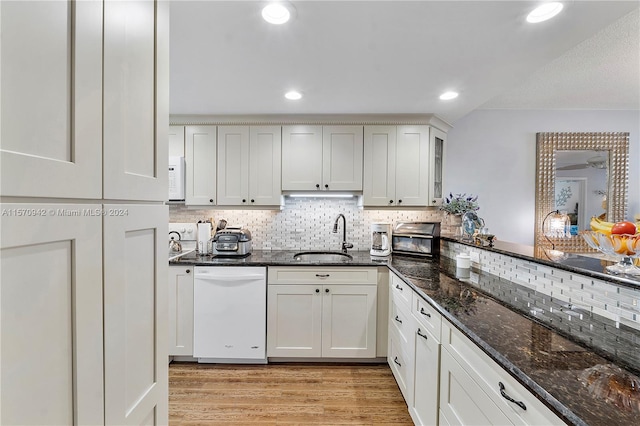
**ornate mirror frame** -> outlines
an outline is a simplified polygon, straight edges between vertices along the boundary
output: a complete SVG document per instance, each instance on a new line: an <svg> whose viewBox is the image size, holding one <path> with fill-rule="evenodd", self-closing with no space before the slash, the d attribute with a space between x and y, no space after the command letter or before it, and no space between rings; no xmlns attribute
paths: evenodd
<svg viewBox="0 0 640 426"><path fill-rule="evenodd" d="M627 208L629 132L597 132L587 133L564 132L560 133L536 133L536 190L534 244L536 248L551 248L551 244L543 234L542 223L546 215L555 209L556 151L586 150L595 150L608 151L607 221L614 222L624 220L626 216ZM568 252L595 252L586 243L580 235L567 238L552 238L551 240L557 250Z"/></svg>

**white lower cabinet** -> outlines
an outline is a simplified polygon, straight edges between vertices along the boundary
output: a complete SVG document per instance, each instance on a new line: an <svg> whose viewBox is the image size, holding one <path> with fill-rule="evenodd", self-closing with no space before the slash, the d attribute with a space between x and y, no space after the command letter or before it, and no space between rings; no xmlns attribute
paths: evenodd
<svg viewBox="0 0 640 426"><path fill-rule="evenodd" d="M371 358L376 357L377 268L284 268L269 268L267 308L267 357L319 357L342 358Z"/></svg>
<svg viewBox="0 0 640 426"><path fill-rule="evenodd" d="M430 304L394 273L390 273L389 288L388 363L408 406L411 417L416 425L505 425L509 424L530 425L563 425L563 421L460 331L449 322Z"/></svg>
<svg viewBox="0 0 640 426"><path fill-rule="evenodd" d="M478 425L504 425L513 424L507 417L487 395L481 386L476 383L462 366L451 356L447 350L443 350L441 354L440 393L440 409L443 413L447 421L439 424Z"/></svg>
<svg viewBox="0 0 640 426"><path fill-rule="evenodd" d="M169 356L192 356L193 352L194 296L194 275L192 266L169 266L168 283L169 339Z"/></svg>
<svg viewBox="0 0 640 426"><path fill-rule="evenodd" d="M458 419L464 424L480 423L483 414L488 419L497 419L490 424L564 425L563 421L529 391L451 324L443 320L442 324L441 387L440 408L446 415L449 422L457 423ZM457 396L459 387L467 392L467 396ZM472 412L474 404L478 406L479 413ZM479 389L477 392L470 389L475 385ZM462 398L471 398L465 405ZM460 371L465 372L466 376L461 375ZM494 407L502 414L497 413ZM508 420L497 420L504 418Z"/></svg>

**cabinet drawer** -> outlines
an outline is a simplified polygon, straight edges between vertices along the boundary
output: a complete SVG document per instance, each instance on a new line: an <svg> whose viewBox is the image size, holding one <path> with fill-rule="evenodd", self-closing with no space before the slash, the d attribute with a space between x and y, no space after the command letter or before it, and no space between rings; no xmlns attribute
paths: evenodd
<svg viewBox="0 0 640 426"><path fill-rule="evenodd" d="M411 382L412 369L410 365L411 360L404 350L400 339L396 332L390 331L389 336L389 342L388 363L393 373L397 383L404 397L405 401L410 401L410 396L409 392L411 387L410 380Z"/></svg>
<svg viewBox="0 0 640 426"><path fill-rule="evenodd" d="M411 322L411 317L409 309L402 304L395 301L392 301L390 305L390 313L389 322L390 332L396 332L401 339L401 344L407 349L412 337L413 325Z"/></svg>
<svg viewBox="0 0 640 426"><path fill-rule="evenodd" d="M377 268L334 267L278 267L274 268L268 268L268 283L285 285L308 284L377 284Z"/></svg>
<svg viewBox="0 0 640 426"><path fill-rule="evenodd" d="M414 292L413 297L412 308L414 317L415 317L420 325L428 330L437 340L439 343L441 336L441 328L442 318L441 314L437 312L435 308Z"/></svg>
<svg viewBox="0 0 640 426"><path fill-rule="evenodd" d="M446 320L442 321L442 345L494 402L507 416L514 424L532 424L561 425L565 424L562 420L506 371L494 361L469 339ZM500 382L504 387L504 393L511 398L524 404L526 409L502 396L500 389Z"/></svg>
<svg viewBox="0 0 640 426"><path fill-rule="evenodd" d="M407 307L411 306L411 302L412 296L413 291L409 285L402 280L396 275L392 273L389 274L391 278L390 283L391 293L393 300L397 300L401 303L404 303Z"/></svg>

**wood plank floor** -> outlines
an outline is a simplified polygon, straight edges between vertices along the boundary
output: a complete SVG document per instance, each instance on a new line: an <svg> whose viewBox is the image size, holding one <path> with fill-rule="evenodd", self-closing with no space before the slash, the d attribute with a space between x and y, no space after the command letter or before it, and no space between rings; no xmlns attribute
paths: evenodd
<svg viewBox="0 0 640 426"><path fill-rule="evenodd" d="M169 367L169 419L172 426L251 424L278 425L337 425L341 424L362 425L413 425L403 398L387 365L351 364L347 365L321 364L296 364L240 365L173 363Z"/></svg>

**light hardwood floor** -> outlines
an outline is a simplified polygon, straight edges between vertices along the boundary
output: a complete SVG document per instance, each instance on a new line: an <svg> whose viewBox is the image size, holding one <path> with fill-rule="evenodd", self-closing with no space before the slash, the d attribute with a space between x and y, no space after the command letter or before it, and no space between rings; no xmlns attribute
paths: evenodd
<svg viewBox="0 0 640 426"><path fill-rule="evenodd" d="M242 425L251 424L278 425L336 425L340 424L363 425L413 425L403 398L388 366L363 364L351 365L314 364L223 365L219 364L172 363L169 368L169 411L170 425L179 426L230 424Z"/></svg>

